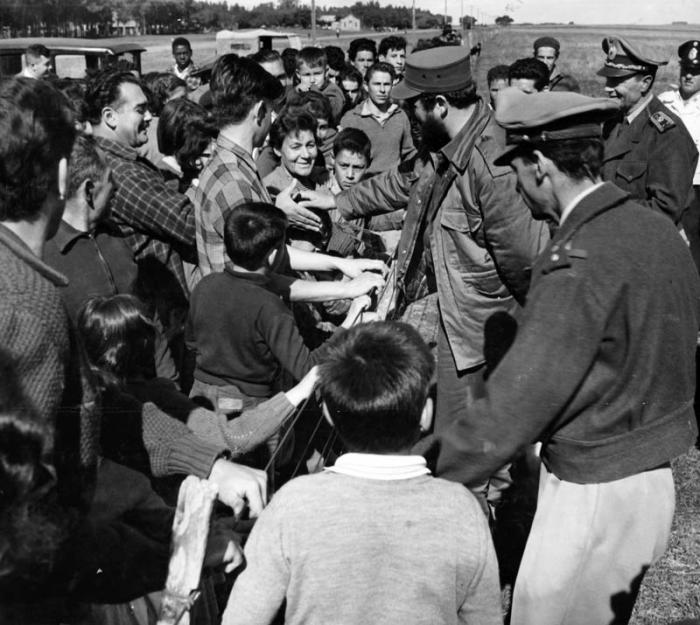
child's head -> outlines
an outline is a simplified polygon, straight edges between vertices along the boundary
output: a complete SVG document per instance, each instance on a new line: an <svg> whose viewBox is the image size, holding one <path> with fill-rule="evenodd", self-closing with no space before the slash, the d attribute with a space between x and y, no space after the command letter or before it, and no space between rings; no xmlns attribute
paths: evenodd
<svg viewBox="0 0 700 625"><path fill-rule="evenodd" d="M363 177L371 161L371 141L363 130L352 128L345 128L336 137L333 144L334 164L334 176L341 190L345 190L360 181Z"/></svg>
<svg viewBox="0 0 700 625"><path fill-rule="evenodd" d="M392 66L388 63L382 62L378 62L371 66L367 71L365 75L365 80L367 87L368 97L377 107L382 108L391 104L391 92L394 81L396 75Z"/></svg>
<svg viewBox="0 0 700 625"><path fill-rule="evenodd" d="M347 65L340 73L338 77L340 87L345 97L346 105L351 107L358 103L362 94L361 86L363 81L362 74L352 65Z"/></svg>
<svg viewBox="0 0 700 625"><path fill-rule="evenodd" d="M402 77L405 69L406 47L406 41L403 37L397 36L390 36L381 40L378 49L378 56L380 61L388 63L392 66L398 78Z"/></svg>
<svg viewBox="0 0 700 625"><path fill-rule="evenodd" d="M310 115L316 119L317 126L316 133L319 140L323 141L332 133L335 122L330 101L327 96L316 91L306 91L308 92L290 94L288 101L288 105L293 106L300 107L307 111Z"/></svg>
<svg viewBox="0 0 700 625"><path fill-rule="evenodd" d="M350 451L385 454L397 453L408 449L419 439L421 428L429 427L433 404L427 399L435 365L430 351L416 330L407 324L399 322L377 322L356 326L331 340L325 359L319 370L319 389L325 413L335 425L342 440Z"/></svg>
<svg viewBox="0 0 700 625"><path fill-rule="evenodd" d="M327 76L329 81L337 84L338 80L337 79L339 73L341 72L345 65L345 54L341 47L335 46L326 46L324 49L326 54L328 67L327 70Z"/></svg>
<svg viewBox="0 0 700 625"><path fill-rule="evenodd" d="M297 89L300 91L307 91L312 88L321 89L326 86L327 72L327 60L325 51L323 49L314 47L306 47L300 50L296 58L296 74L298 82Z"/></svg>
<svg viewBox="0 0 700 625"><path fill-rule="evenodd" d="M226 218L224 226L224 243L227 254L234 264L249 271L255 271L268 266L275 259L270 257L284 244L287 226L287 218L283 211L273 205L262 202L246 202L234 208Z"/></svg>
<svg viewBox="0 0 700 625"><path fill-rule="evenodd" d="M377 55L376 42L367 38L359 38L351 41L348 50L348 56L351 63L358 70L363 77L367 70L375 63Z"/></svg>
<svg viewBox="0 0 700 625"><path fill-rule="evenodd" d="M148 315L144 304L135 295L119 294L109 297L101 296L90 298L80 310L77 323L79 333L91 367L106 385L120 385L129 380L141 377L151 378L155 376L155 327Z"/></svg>
<svg viewBox="0 0 700 625"><path fill-rule="evenodd" d="M509 66L505 65L497 65L488 70L487 77L487 81L491 106L495 109L496 105L496 100L498 92L508 86L508 82Z"/></svg>
<svg viewBox="0 0 700 625"><path fill-rule="evenodd" d="M269 142L276 155L280 157L282 164L294 178L305 178L311 175L318 152L316 131L317 127L316 120L306 110L296 107L285 107L272 125L270 133Z"/></svg>

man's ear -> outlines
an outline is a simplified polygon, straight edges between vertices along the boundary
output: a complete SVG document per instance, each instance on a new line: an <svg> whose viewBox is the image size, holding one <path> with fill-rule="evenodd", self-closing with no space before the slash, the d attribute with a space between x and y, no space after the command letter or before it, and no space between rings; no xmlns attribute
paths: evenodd
<svg viewBox="0 0 700 625"><path fill-rule="evenodd" d="M256 123L261 127L265 118L267 114L267 105L264 100L260 100L259 102L255 104L253 112Z"/></svg>
<svg viewBox="0 0 700 625"><path fill-rule="evenodd" d="M334 424L325 401L321 401L321 406L323 415L327 422L334 428Z"/></svg>
<svg viewBox="0 0 700 625"><path fill-rule="evenodd" d="M110 106L102 108L101 115L101 119L104 124L108 127L113 130L117 127L117 121L116 117L117 113L115 109Z"/></svg>
<svg viewBox="0 0 700 625"><path fill-rule="evenodd" d="M448 111L448 107L447 102L444 96L438 95L435 100L434 110L437 109L437 113L441 119L444 119Z"/></svg>
<svg viewBox="0 0 700 625"><path fill-rule="evenodd" d="M536 158L535 167L536 179L538 183L541 183L545 176L551 173L551 168L553 164L551 160L545 156L543 154L540 150L534 150L533 153Z"/></svg>
<svg viewBox="0 0 700 625"><path fill-rule="evenodd" d="M434 411L434 407L432 398L428 397L422 412L420 420L420 426L421 432L426 432L430 430L432 424Z"/></svg>

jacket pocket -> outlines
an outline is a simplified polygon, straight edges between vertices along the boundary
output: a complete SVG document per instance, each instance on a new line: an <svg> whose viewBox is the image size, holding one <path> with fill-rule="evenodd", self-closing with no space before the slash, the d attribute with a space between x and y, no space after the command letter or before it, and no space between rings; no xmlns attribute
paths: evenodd
<svg viewBox="0 0 700 625"><path fill-rule="evenodd" d="M470 234L472 231L472 225L465 211L462 207L456 207L454 208L447 208L443 209L440 219L441 226L454 231Z"/></svg>
<svg viewBox="0 0 700 625"><path fill-rule="evenodd" d="M639 178L644 175L647 169L647 161L630 161L621 163L617 170L616 174L629 183Z"/></svg>

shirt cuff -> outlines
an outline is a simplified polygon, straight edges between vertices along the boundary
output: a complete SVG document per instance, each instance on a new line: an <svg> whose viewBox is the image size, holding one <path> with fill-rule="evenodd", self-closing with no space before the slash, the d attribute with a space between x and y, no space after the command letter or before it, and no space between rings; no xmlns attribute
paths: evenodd
<svg viewBox="0 0 700 625"><path fill-rule="evenodd" d="M173 442L168 460L168 473L190 474L202 478L208 478L215 461L224 454L229 453L224 445L204 441L192 433L184 436Z"/></svg>

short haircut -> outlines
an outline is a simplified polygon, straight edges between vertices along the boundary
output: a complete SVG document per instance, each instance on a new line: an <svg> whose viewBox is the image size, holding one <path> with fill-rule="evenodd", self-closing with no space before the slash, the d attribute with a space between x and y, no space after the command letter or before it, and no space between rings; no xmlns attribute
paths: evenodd
<svg viewBox="0 0 700 625"><path fill-rule="evenodd" d="M283 211L271 204L263 202L246 202L235 207L226 217L224 227L224 243L227 254L233 263L248 270L253 271L263 267L269 254L283 244L286 236L287 218Z"/></svg>
<svg viewBox="0 0 700 625"><path fill-rule="evenodd" d="M163 107L176 89L181 88L187 89L187 83L176 75L170 72L154 72L143 75L142 79L142 85L148 89L150 111L155 116L160 116Z"/></svg>
<svg viewBox="0 0 700 625"><path fill-rule="evenodd" d="M367 84L375 73L386 73L390 75L392 82L396 79L396 73L392 65L386 62L377 62L367 69L364 80Z"/></svg>
<svg viewBox="0 0 700 625"><path fill-rule="evenodd" d="M270 146L274 149L280 150L284 141L287 136L295 136L302 131L310 131L316 139L317 125L317 120L306 110L297 106L286 106L280 113L272 125L270 130L269 141Z"/></svg>
<svg viewBox="0 0 700 625"><path fill-rule="evenodd" d="M135 296L127 294L119 294L109 297L99 296L89 299L83 306L78 315L77 328L91 368L106 386L120 386L135 377L143 375L147 378L155 377L155 327L147 312L145 305Z"/></svg>
<svg viewBox="0 0 700 625"><path fill-rule="evenodd" d="M515 62L509 66L508 80L526 79L530 79L534 81L534 86L537 91L541 91L549 84L549 70L544 62L532 57L515 60Z"/></svg>
<svg viewBox="0 0 700 625"><path fill-rule="evenodd" d="M85 89L84 84L80 81L69 79L59 79L53 83L63 94L67 99L70 104L73 111L75 120L83 124L87 121L87 105L85 101Z"/></svg>
<svg viewBox="0 0 700 625"><path fill-rule="evenodd" d="M94 75L89 81L86 88L85 100L87 105L87 114L88 120L93 124L99 124L101 121L103 109L107 107L118 107L121 97L121 85L127 83L135 84L141 87L141 83L131 72L125 71L118 71L108 69Z"/></svg>
<svg viewBox="0 0 700 625"><path fill-rule="evenodd" d="M0 82L0 221L32 221L38 216L49 193L52 189L58 192L56 184L59 160L70 155L76 132L71 106L63 94L47 82L19 77Z"/></svg>
<svg viewBox="0 0 700 625"><path fill-rule="evenodd" d="M353 81L358 83L358 85L361 85L363 81L362 75L357 68L349 64L347 64L339 74L338 79L339 82L346 81Z"/></svg>
<svg viewBox="0 0 700 625"><path fill-rule="evenodd" d="M327 67L327 57L324 49L310 46L300 49L296 57L296 69L299 70L303 64L304 64L311 68L320 67Z"/></svg>
<svg viewBox="0 0 700 625"><path fill-rule="evenodd" d="M336 156L342 151L346 151L363 156L366 159L367 163L371 163L371 141L365 132L359 129L353 128L345 128L338 133L335 138L333 144L333 155Z"/></svg>
<svg viewBox="0 0 700 625"><path fill-rule="evenodd" d="M358 38L351 40L348 51L348 56L351 61L355 60L358 52L363 51L371 51L376 59L377 53L376 44L374 40L366 38Z"/></svg>
<svg viewBox="0 0 700 625"><path fill-rule="evenodd" d="M191 45L188 39L181 37L176 37L172 43L172 51L174 52L177 47L182 46L186 46L191 53L192 50Z"/></svg>
<svg viewBox="0 0 700 625"><path fill-rule="evenodd" d="M351 451L382 453L391 453L411 447L420 437L420 420L428 395L435 366L433 356L415 328L405 323L390 321L358 325L335 337L327 344L325 356L319 370L319 391L342 440Z"/></svg>
<svg viewBox="0 0 700 625"><path fill-rule="evenodd" d="M50 58L51 54L48 48L41 44L34 44L27 47L25 51L25 56L29 59L38 60L42 57Z"/></svg>
<svg viewBox="0 0 700 625"><path fill-rule="evenodd" d="M259 49L256 53L249 55L250 59L259 64L276 62L277 61L281 61L282 57L278 51L273 49Z"/></svg>
<svg viewBox="0 0 700 625"><path fill-rule="evenodd" d="M493 82L497 80L504 80L507 82L509 78L509 66L504 64L500 64L502 65L497 65L489 69L487 73L487 84L489 85Z"/></svg>
<svg viewBox="0 0 700 625"><path fill-rule="evenodd" d="M288 78L292 78L296 71L296 58L298 54L299 50L292 48L286 48L281 54L281 56L286 74L287 74Z"/></svg>
<svg viewBox="0 0 700 625"><path fill-rule="evenodd" d="M157 133L158 147L161 153L167 156L174 156L184 173L197 171L196 161L202 154L207 147L218 135L218 130L212 116L203 106L185 98L168 101L163 108L158 123Z"/></svg>
<svg viewBox="0 0 700 625"><path fill-rule="evenodd" d="M219 127L242 122L256 103L262 100L274 101L283 95L284 89L279 81L265 70L256 62L246 58L241 58L234 54L227 54L218 58L213 67L210 83L210 88L215 112L218 119Z"/></svg>
<svg viewBox="0 0 700 625"><path fill-rule="evenodd" d="M287 103L291 106L296 106L304 109L313 116L316 120L323 119L332 124L336 121L333 118L331 103L327 96L317 91L308 91L306 92L300 92L290 93Z"/></svg>
<svg viewBox="0 0 700 625"><path fill-rule="evenodd" d="M534 150L538 150L553 162L561 172L577 181L588 180L595 181L600 177L603 160L603 143L601 139L592 138L588 139L569 139L529 144L525 144L515 152L515 156L521 156L527 160L535 162Z"/></svg>
<svg viewBox="0 0 700 625"><path fill-rule="evenodd" d="M406 38L399 36L389 36L382 39L379 44L378 51L378 56L386 56L390 50L406 50L407 45Z"/></svg>
<svg viewBox="0 0 700 625"><path fill-rule="evenodd" d="M324 48L326 55L328 66L335 71L340 72L345 65L345 54L341 47L335 46L327 46Z"/></svg>
<svg viewBox="0 0 700 625"><path fill-rule="evenodd" d="M93 136L80 134L76 137L70 157L70 174L67 192L67 198L75 197L80 187L86 180L97 181L102 179L108 166L105 157L100 151L96 141Z"/></svg>

